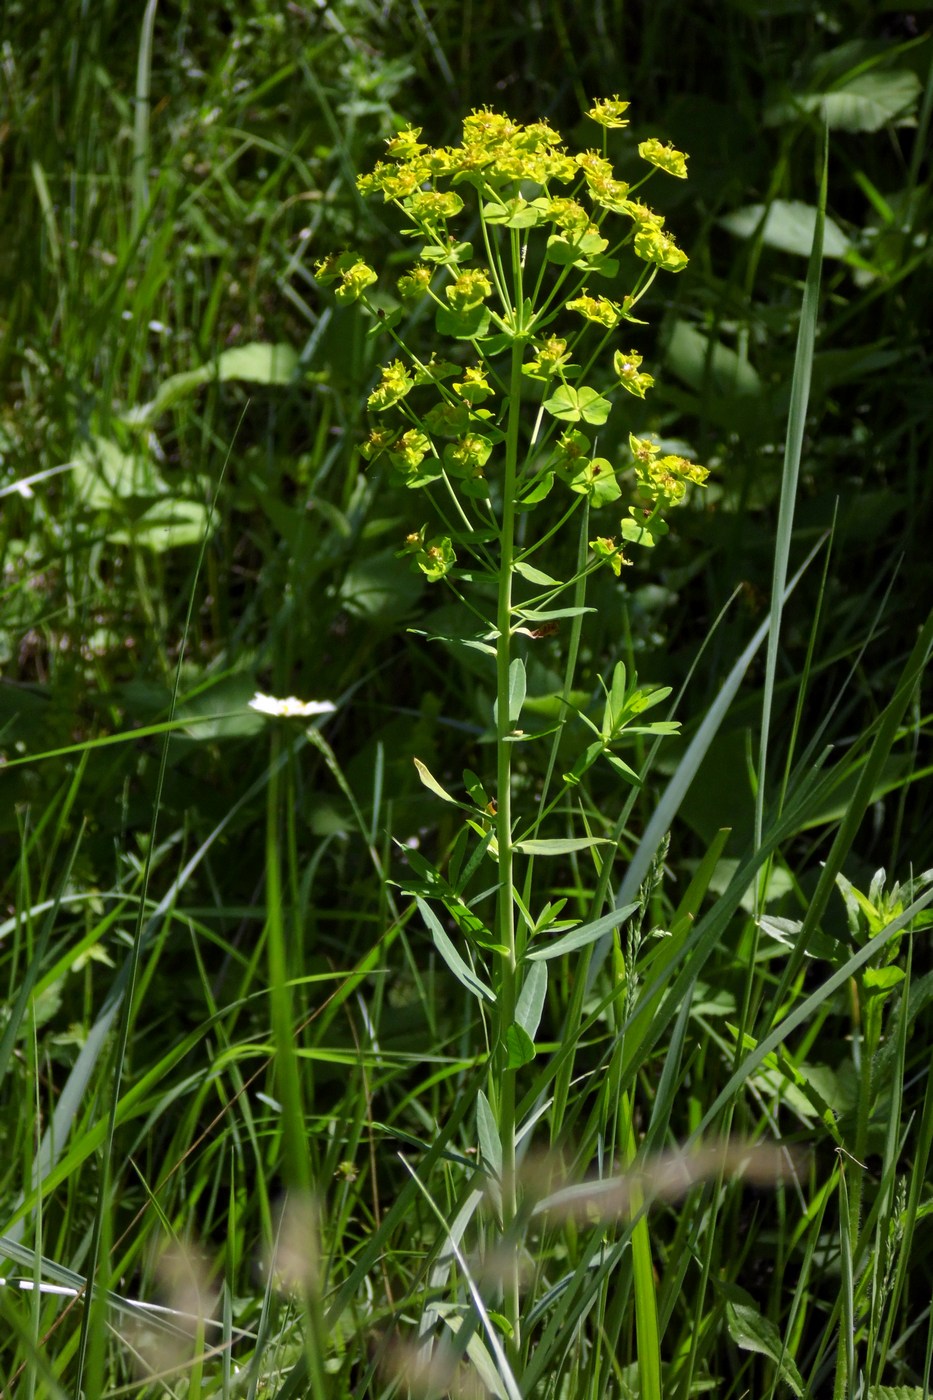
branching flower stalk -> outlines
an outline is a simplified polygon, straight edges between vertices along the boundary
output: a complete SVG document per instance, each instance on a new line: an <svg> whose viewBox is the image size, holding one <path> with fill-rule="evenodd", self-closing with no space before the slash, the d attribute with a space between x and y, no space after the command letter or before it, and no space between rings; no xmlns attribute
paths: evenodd
<svg viewBox="0 0 933 1400"><path fill-rule="evenodd" d="M481 1164L501 1192L502 1230L517 1260L519 1204L515 1174L517 1077L535 1056L534 1036L543 1010L547 958L560 952L550 905L535 910L531 861L574 854L597 844L597 838L548 838L547 819L562 796L549 797L557 751L554 738L544 789L521 827L514 803L513 758L516 743L535 742L520 726L527 682L522 651L569 619L575 655L588 573L606 565L619 577L629 548L652 548L668 530L664 515L707 477L706 468L632 432L613 460L596 454L595 433L605 425L618 390L643 400L653 381L635 348L606 350L624 325L641 326L634 310L660 271L680 272L688 261L657 213L634 196L656 171L686 179L686 156L656 140L642 141L637 152L648 168L634 185L618 178L607 154L609 131L627 126L627 103L615 97L595 102L587 114L602 130L601 149L570 153L558 132L542 121L524 125L484 107L466 116L460 145L430 149L410 127L388 141L387 160L359 179L359 189L395 205L419 248L418 259L398 280L398 299L388 311L372 297L378 273L351 251L325 258L315 269L318 282L334 285L338 303L361 302L396 346L367 402L374 424L361 453L370 464L385 464L395 481L425 492L438 525L414 527L400 550L430 582L447 584L482 624L470 643L495 663L496 789L490 795L476 774L464 772L465 802L449 794L419 760L418 774L435 795L464 809L474 850L463 866L471 872L482 859L496 862L494 917L488 926L463 896L470 875L449 880L438 872L411 887L441 957L493 1018L487 1092L477 1115ZM606 760L626 783L636 777L612 750L624 733L666 733L675 725L644 722L642 712L668 693L640 691L619 662L608 688L602 723L585 751L561 781L569 793L594 763ZM575 576L560 581L540 566L541 545L585 506L582 519L623 499L629 499L617 531L582 539ZM430 299L437 335L450 357L415 355L400 330L409 305ZM539 510L554 488L568 490L567 506L543 520L537 541L519 551L516 526L523 513ZM505 1317L515 1355L521 1348L518 1263L505 1283ZM471 213L479 218L482 256L457 235L458 221ZM576 949L605 931L596 908L590 925L571 930ZM495 590L495 614L486 617L479 582ZM446 929L429 900L439 901L448 918ZM573 667L565 683L563 725Z"/></svg>

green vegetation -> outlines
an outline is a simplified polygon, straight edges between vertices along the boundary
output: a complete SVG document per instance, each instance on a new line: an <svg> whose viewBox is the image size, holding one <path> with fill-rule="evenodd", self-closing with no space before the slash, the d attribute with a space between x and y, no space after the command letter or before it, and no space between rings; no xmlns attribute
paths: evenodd
<svg viewBox="0 0 933 1400"><path fill-rule="evenodd" d="M52 15L10 0L0 53L0 546L1 554L0 1396L543 1397L555 1400L928 1396L933 1369L930 1265L932 814L925 679L932 643L929 326L933 45L921 18L865 4L680 6L371 3L64 6ZM444 205L385 181L463 139L463 120L481 109L512 116L553 164L598 147L560 189L498 152L482 179L438 181Z"/></svg>

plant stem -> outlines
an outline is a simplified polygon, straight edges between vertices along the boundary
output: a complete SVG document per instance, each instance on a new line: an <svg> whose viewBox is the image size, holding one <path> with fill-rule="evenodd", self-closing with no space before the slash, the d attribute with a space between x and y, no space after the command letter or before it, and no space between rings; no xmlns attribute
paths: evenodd
<svg viewBox="0 0 933 1400"><path fill-rule="evenodd" d="M511 622L516 490L522 381L521 369L523 344L519 338L512 345L498 578L496 666L497 682L497 807L496 831L498 851L497 941L507 950L501 958L502 973L498 989L498 1035L494 1057L491 1102L498 1104L498 1121L502 1150L502 1194L503 1230L506 1237L517 1216L517 1194L515 1176L515 1070L509 1068L505 1036L514 1019L517 994L517 958L513 887L511 788L512 724L509 712L509 675L511 660ZM514 1240L515 1256L505 1282L505 1312L510 1324L515 1355L520 1348L518 1241Z"/></svg>

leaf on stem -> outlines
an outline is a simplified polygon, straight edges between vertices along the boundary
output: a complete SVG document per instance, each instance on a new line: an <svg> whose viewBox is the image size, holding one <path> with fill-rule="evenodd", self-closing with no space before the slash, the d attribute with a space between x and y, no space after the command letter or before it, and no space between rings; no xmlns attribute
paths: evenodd
<svg viewBox="0 0 933 1400"><path fill-rule="evenodd" d="M495 1004L496 998L492 991L463 959L457 951L434 913L421 897L416 896L416 903L429 930L436 948L449 969L460 983L477 998Z"/></svg>
<svg viewBox="0 0 933 1400"><path fill-rule="evenodd" d="M493 1111L484 1092L480 1090L477 1096L477 1133L481 1158L486 1168L497 1178L501 1177L502 1169L502 1151L498 1127Z"/></svg>
<svg viewBox="0 0 933 1400"><path fill-rule="evenodd" d="M611 403L591 387L585 386L575 389L567 385L562 385L556 390L555 394L543 403L544 410L559 420L573 422L582 420L590 424L599 425L605 423L611 408Z"/></svg>
<svg viewBox="0 0 933 1400"><path fill-rule="evenodd" d="M557 856L576 852L602 844L611 844L610 838L583 837L579 838L533 839L515 842L514 849L526 855Z"/></svg>
<svg viewBox="0 0 933 1400"><path fill-rule="evenodd" d="M548 976L545 962L535 962L529 967L517 1001L515 1014L517 1023L527 1034L533 1040L541 1020L547 988Z"/></svg>
<svg viewBox="0 0 933 1400"><path fill-rule="evenodd" d="M442 785L436 780L427 767L420 759L414 756L413 761L422 784L442 800L453 805L461 806L462 804L444 789Z"/></svg>
<svg viewBox="0 0 933 1400"><path fill-rule="evenodd" d="M532 962L543 961L575 951L596 941L623 922L639 909L639 904L635 902L615 909L598 919L573 930L548 946L534 949L527 954L527 960Z"/></svg>

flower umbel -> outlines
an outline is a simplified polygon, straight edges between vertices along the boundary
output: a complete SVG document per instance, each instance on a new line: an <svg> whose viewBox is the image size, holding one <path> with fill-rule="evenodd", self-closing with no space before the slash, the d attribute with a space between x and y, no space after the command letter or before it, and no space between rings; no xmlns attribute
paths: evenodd
<svg viewBox="0 0 933 1400"><path fill-rule="evenodd" d="M369 396L368 405L376 411L383 411L393 406L408 394L413 387L413 380L401 360L396 360L383 368L381 381Z"/></svg>
<svg viewBox="0 0 933 1400"><path fill-rule="evenodd" d="M613 365L622 387L635 396L644 398L647 389L652 387L654 383L653 377L646 372L639 372L639 367L642 362L642 357L634 351L630 351L626 354L617 351L614 355Z"/></svg>
<svg viewBox="0 0 933 1400"><path fill-rule="evenodd" d="M567 309L576 311L586 319L601 325L609 329L614 329L623 317L622 308L616 303L607 298L601 296L593 297L584 292L581 296L567 302Z"/></svg>
<svg viewBox="0 0 933 1400"><path fill-rule="evenodd" d="M687 179L686 161L688 157L682 152L653 138L639 143L638 152L641 157L656 167L678 178Z"/></svg>
<svg viewBox="0 0 933 1400"><path fill-rule="evenodd" d="M586 114L591 119L607 128L622 128L629 124L628 119L623 116L629 107L631 103L619 99L618 94L610 98L597 99Z"/></svg>

